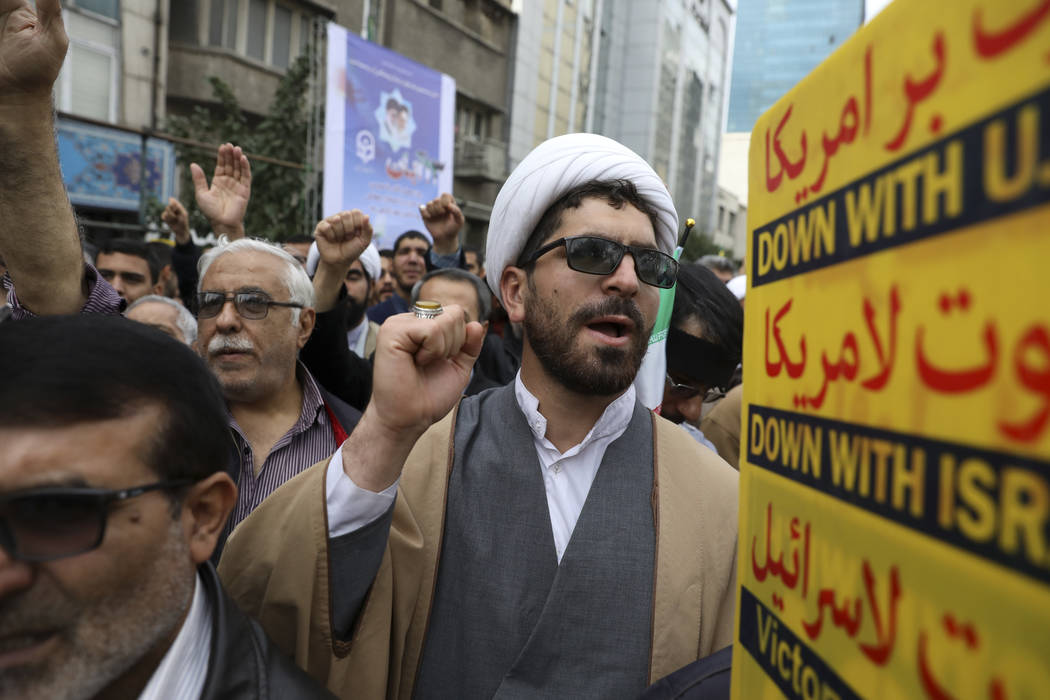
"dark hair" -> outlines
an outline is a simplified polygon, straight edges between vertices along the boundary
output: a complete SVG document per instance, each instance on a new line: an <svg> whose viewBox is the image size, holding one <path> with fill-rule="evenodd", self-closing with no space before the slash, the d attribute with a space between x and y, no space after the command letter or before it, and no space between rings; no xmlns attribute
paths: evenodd
<svg viewBox="0 0 1050 700"><path fill-rule="evenodd" d="M444 277L459 282L469 283L474 287L477 298L478 316L477 321L484 323L488 318L491 311L491 293L487 285L483 280L467 270L456 268L439 268L429 272L418 281L413 287L411 295L412 304L418 301L420 290L424 283L433 278Z"/></svg>
<svg viewBox="0 0 1050 700"><path fill-rule="evenodd" d="M708 268L699 264L681 263L679 271L671 320L671 327L679 328L690 319L696 319L701 327L704 339L723 350L726 359L738 365L742 354L743 311L738 301L723 282Z"/></svg>
<svg viewBox="0 0 1050 700"><path fill-rule="evenodd" d="M171 264L173 253L173 246L161 241L152 241L147 243L148 249L151 255L155 256L158 265L158 269L162 270L166 266Z"/></svg>
<svg viewBox="0 0 1050 700"><path fill-rule="evenodd" d="M219 384L199 356L187 346L146 325L117 316L84 315L43 317L0 324L0 352L4 365L4 379L0 384L0 427L64 427L81 423L131 416L145 406L157 406L164 413L159 423L149 427L148 452L141 457L163 479L202 479L226 467L230 443L225 406Z"/></svg>
<svg viewBox="0 0 1050 700"><path fill-rule="evenodd" d="M709 269L716 271L720 271L735 275L739 266L731 259L721 255L708 254L701 257L698 261L699 264Z"/></svg>
<svg viewBox="0 0 1050 700"><path fill-rule="evenodd" d="M398 236L394 244L392 254L396 254L401 242L407 239L420 239L427 243L428 247L430 246L430 242L426 235L417 230L408 230Z"/></svg>
<svg viewBox="0 0 1050 700"><path fill-rule="evenodd" d="M312 244L314 240L312 236L301 234L291 236L280 242L280 243L299 244Z"/></svg>
<svg viewBox="0 0 1050 700"><path fill-rule="evenodd" d="M115 238L109 240L102 245L95 257L97 263L98 255L118 253L142 258L146 261L150 272L151 284L156 284L158 280L161 266L157 257L150 249L148 244L140 240L124 238Z"/></svg>
<svg viewBox="0 0 1050 700"><path fill-rule="evenodd" d="M393 259L394 255L394 251L391 249L383 249L378 251L381 258Z"/></svg>
<svg viewBox="0 0 1050 700"><path fill-rule="evenodd" d="M585 198L602 198L616 209L621 209L626 205L631 205L649 217L655 231L658 225L657 213L638 192L634 184L627 180L617 179L607 181L593 180L574 187L564 194L545 211L530 236L516 262L516 266L523 267L523 261L533 254L560 226L562 213L568 208L577 209Z"/></svg>

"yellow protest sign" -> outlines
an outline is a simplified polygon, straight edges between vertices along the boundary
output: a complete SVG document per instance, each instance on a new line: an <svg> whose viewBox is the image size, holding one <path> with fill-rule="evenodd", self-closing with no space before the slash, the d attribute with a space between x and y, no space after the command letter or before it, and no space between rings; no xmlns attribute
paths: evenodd
<svg viewBox="0 0 1050 700"><path fill-rule="evenodd" d="M1050 0L896 0L766 113L754 127L749 163L748 261L737 624L732 683L734 698L1038 698L1050 694L1050 268Z"/></svg>

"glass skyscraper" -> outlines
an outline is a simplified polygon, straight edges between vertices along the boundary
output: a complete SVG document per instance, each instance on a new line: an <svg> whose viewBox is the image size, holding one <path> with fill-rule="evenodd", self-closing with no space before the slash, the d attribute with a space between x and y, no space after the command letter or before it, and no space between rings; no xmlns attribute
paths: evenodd
<svg viewBox="0 0 1050 700"><path fill-rule="evenodd" d="M818 65L862 25L864 14L864 0L738 0L727 132L750 132L756 120L780 98Z"/></svg>

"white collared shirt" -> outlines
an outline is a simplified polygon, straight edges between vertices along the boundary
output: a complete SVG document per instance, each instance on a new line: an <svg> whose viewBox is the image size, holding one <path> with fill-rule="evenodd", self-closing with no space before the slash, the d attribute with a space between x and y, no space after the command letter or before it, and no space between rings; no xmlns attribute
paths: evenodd
<svg viewBox="0 0 1050 700"><path fill-rule="evenodd" d="M636 394L633 386L609 405L581 443L562 453L545 437L547 420L538 410L538 399L522 384L520 370L514 383L515 397L533 435L536 452L543 477L554 541L559 562L567 546L607 447L624 433L633 415ZM390 506L394 499L398 481L379 494L360 488L344 473L341 447L329 462L326 474L326 496L328 515L329 537L336 537L355 531L379 518Z"/></svg>
<svg viewBox="0 0 1050 700"><path fill-rule="evenodd" d="M178 634L140 695L138 700L198 700L202 693L209 666L213 622L211 605L203 589L203 583L197 574L192 602Z"/></svg>
<svg viewBox="0 0 1050 700"><path fill-rule="evenodd" d="M519 370L514 386L517 403L525 416L533 435L535 447L542 471L558 561L562 558L608 446L625 432L633 414L636 395L633 383L625 393L608 405L601 416L581 442L562 453L546 438L547 420L538 410L539 401L524 385Z"/></svg>

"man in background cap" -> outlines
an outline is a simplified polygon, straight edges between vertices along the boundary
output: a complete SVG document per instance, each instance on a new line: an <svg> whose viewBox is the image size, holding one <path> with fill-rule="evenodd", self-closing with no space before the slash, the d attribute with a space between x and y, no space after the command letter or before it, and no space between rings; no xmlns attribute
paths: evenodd
<svg viewBox="0 0 1050 700"><path fill-rule="evenodd" d="M219 571L234 596L304 668L338 694L368 697L634 697L654 680L731 643L734 614L737 522L737 473L714 454L639 404L632 385L657 315L660 290L674 284L677 217L666 188L651 167L629 149L605 137L576 133L546 141L525 158L503 186L494 206L487 245L490 288L525 333L521 371L512 384L463 399L452 414L481 346L482 328L454 305L433 319L404 314L391 317L379 332L372 399L355 431L331 460L317 465L287 484L246 520L230 540Z"/></svg>

